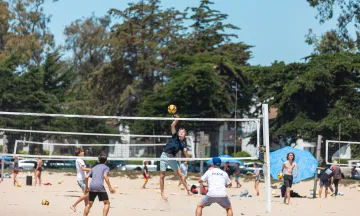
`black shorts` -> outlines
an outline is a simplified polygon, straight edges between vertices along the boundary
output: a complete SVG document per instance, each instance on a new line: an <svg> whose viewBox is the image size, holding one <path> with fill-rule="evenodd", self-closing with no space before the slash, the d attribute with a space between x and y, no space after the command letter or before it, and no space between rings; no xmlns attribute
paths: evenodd
<svg viewBox="0 0 360 216"><path fill-rule="evenodd" d="M99 202L100 201L104 201L109 200L107 192L91 192L90 190L88 197L89 195L89 201L92 201L93 202L98 195Z"/></svg>
<svg viewBox="0 0 360 216"><path fill-rule="evenodd" d="M291 189L293 181L293 176L291 175L286 175L285 173L284 178L284 183L286 187L290 187Z"/></svg>
<svg viewBox="0 0 360 216"><path fill-rule="evenodd" d="M324 187L328 188L330 185L330 180L328 179L324 180L320 179L320 187L326 186Z"/></svg>

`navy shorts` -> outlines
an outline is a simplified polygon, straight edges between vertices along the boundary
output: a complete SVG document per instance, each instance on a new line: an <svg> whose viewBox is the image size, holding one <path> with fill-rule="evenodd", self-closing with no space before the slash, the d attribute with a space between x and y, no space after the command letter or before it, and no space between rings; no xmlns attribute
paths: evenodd
<svg viewBox="0 0 360 216"><path fill-rule="evenodd" d="M321 180L320 178L320 187L326 186L324 187L328 188L330 185L330 184L329 180Z"/></svg>

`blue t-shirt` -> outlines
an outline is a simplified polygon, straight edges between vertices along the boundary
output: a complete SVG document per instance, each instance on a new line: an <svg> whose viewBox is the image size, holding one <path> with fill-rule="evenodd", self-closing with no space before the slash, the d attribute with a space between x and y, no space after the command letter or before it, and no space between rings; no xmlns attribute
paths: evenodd
<svg viewBox="0 0 360 216"><path fill-rule="evenodd" d="M104 182L104 175L105 173L109 173L110 170L109 167L104 164L99 164L92 168L92 169L89 174L92 179L89 189L92 192L106 192L103 182Z"/></svg>
<svg viewBox="0 0 360 216"><path fill-rule="evenodd" d="M164 152L168 154L172 154L174 157L179 151L183 151L187 146L186 144L182 139L181 141L177 133L174 133L172 136L172 137L169 142L168 142L164 148Z"/></svg>

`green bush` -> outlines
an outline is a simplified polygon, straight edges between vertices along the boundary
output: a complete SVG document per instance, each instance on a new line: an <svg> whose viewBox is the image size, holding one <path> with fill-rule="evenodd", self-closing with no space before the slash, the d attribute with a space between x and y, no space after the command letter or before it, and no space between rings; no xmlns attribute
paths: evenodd
<svg viewBox="0 0 360 216"><path fill-rule="evenodd" d="M92 168L94 166L97 161L98 160L88 160L84 162L88 163Z"/></svg>
<svg viewBox="0 0 360 216"><path fill-rule="evenodd" d="M50 155L50 150L43 150L43 155Z"/></svg>
<svg viewBox="0 0 360 216"><path fill-rule="evenodd" d="M235 153L231 156L236 157L251 157L251 156L248 152L242 151L240 151Z"/></svg>
<svg viewBox="0 0 360 216"><path fill-rule="evenodd" d="M127 161L127 164L136 165L143 165L143 161L142 160L140 161Z"/></svg>
<svg viewBox="0 0 360 216"><path fill-rule="evenodd" d="M24 155L28 155L29 153L25 151L19 151L16 153Z"/></svg>

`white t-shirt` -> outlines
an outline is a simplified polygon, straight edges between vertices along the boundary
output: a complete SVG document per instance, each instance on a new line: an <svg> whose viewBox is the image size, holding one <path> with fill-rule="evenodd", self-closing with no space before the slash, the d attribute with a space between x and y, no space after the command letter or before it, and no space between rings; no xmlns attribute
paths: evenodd
<svg viewBox="0 0 360 216"><path fill-rule="evenodd" d="M208 191L207 196L214 197L227 197L226 186L230 184L231 182L227 173L222 170L218 168L213 168L209 170L200 178L204 181L208 183Z"/></svg>
<svg viewBox="0 0 360 216"><path fill-rule="evenodd" d="M86 172L81 169L82 166L85 166L85 162L80 158L76 159L76 166L77 176L77 180L85 180Z"/></svg>

